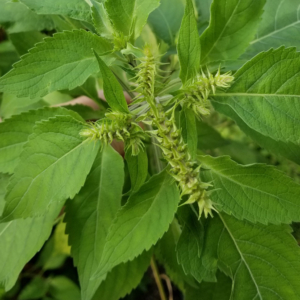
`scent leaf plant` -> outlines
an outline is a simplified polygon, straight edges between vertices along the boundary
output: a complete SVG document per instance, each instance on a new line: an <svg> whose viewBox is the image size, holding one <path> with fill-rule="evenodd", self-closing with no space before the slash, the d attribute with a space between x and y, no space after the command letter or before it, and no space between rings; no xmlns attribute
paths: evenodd
<svg viewBox="0 0 300 300"><path fill-rule="evenodd" d="M300 103L299 4L293 0L85 0L30 0L8 1L0 0L0 23L7 38L0 43L1 63L0 182L0 297L7 300L13 292L20 299L72 299L93 300L140 299L135 289L149 276L157 285L157 295L161 300L172 299L172 287L187 300L300 300L300 250L297 244L297 224L300 220ZM66 276L44 275L46 270L60 268L67 257L71 257L78 273L80 288ZM68 100L84 95L92 99L98 108L94 110L84 105L68 105ZM22 278L28 273L31 280L24 285Z"/></svg>

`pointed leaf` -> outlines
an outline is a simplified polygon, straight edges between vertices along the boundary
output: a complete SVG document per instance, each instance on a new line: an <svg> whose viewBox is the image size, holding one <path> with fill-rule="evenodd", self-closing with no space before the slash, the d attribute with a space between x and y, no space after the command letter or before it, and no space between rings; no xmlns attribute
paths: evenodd
<svg viewBox="0 0 300 300"><path fill-rule="evenodd" d="M98 155L84 186L76 197L67 203L65 222L67 222L67 232L69 235L69 242L72 248L72 254L74 262L77 267L80 281L82 299L85 300L92 298L100 283L103 279L103 276L92 281L91 278L98 268L108 230L118 210L121 206L122 191L124 180L124 165L122 157L110 146L106 146Z"/></svg>
<svg viewBox="0 0 300 300"><path fill-rule="evenodd" d="M276 50L272 49L266 52L261 53L243 66L235 75L235 81L226 93L221 93L215 97L213 104L216 110L234 119L241 128L245 132L262 146L270 151L284 156L300 164L299 146L300 142L299 112L300 108L299 103L300 83L300 55L295 48L287 48L282 47Z"/></svg>
<svg viewBox="0 0 300 300"><path fill-rule="evenodd" d="M201 37L201 44L202 48L201 59L201 64L205 64L211 61L214 61L238 58L245 50L254 36L258 26L265 2L265 0L242 0L230 0L226 1L222 0L214 0L211 7L211 17L209 27L204 32Z"/></svg>
<svg viewBox="0 0 300 300"><path fill-rule="evenodd" d="M120 84L113 73L112 72L103 61L99 56L97 52L94 52L98 62L103 79L103 86L104 94L105 98L112 110L121 112L125 113L129 113L129 112L127 104L125 97L123 93L123 90Z"/></svg>
<svg viewBox="0 0 300 300"><path fill-rule="evenodd" d="M83 185L93 163L100 145L98 142L92 142L88 139L84 140L80 137L79 132L86 126L69 116L60 116L39 123L34 130L20 157L20 163L17 167L9 185L6 197L6 205L3 213L2 220L6 222L18 218L25 218L43 214L46 212L50 205L56 203L64 201L68 198L73 198L78 192Z"/></svg>
<svg viewBox="0 0 300 300"><path fill-rule="evenodd" d="M211 195L212 202L215 202L218 210L222 210L229 214L233 214L237 218L242 219L246 219L253 222L270 223L276 224L283 223L289 223L300 220L300 205L299 201L300 185L296 183L282 172L271 166L260 164L254 164L245 166L240 165L233 161L227 156L215 158L208 156L201 156L199 158L203 165L208 170L203 170L202 174L206 181L213 182L213 189L217 189Z"/></svg>
<svg viewBox="0 0 300 300"><path fill-rule="evenodd" d="M131 182L131 191L134 192L138 191L139 189L144 183L147 177L148 173L148 159L146 151L140 151L138 155L133 156L132 153L131 149L127 151L126 152L125 157L127 164Z"/></svg>
<svg viewBox="0 0 300 300"><path fill-rule="evenodd" d="M120 263L130 261L157 242L167 230L175 214L180 199L178 190L176 185L172 178L165 171L154 176L140 188L138 192L133 194L128 200L127 204L119 210L114 222L109 231L104 248L102 257L96 277L99 277L106 273Z"/></svg>
<svg viewBox="0 0 300 300"><path fill-rule="evenodd" d="M115 29L119 32L126 36L131 36L132 33L135 38L138 37L143 27L146 23L149 15L153 10L159 6L160 0L106 0L105 5L106 9Z"/></svg>
<svg viewBox="0 0 300 300"><path fill-rule="evenodd" d="M223 233L219 239L218 248L219 264L222 268L233 280L233 286L230 300L251 300L255 299L262 300L287 299L292 300L298 300L300 296L300 286L298 280L300 273L300 250L296 242L290 233L291 231L290 227L284 225L278 226L272 225L266 226L258 224L253 224L246 221L240 221L231 216L221 214L212 220L221 228Z"/></svg>
<svg viewBox="0 0 300 300"><path fill-rule="evenodd" d="M29 112L14 116L11 118L0 124L0 172L7 173L12 173L19 161L22 150L24 145L27 141L30 134L32 134L35 123L42 120L46 120L51 117L62 115L68 115L73 117L80 121L84 120L76 113L72 111L68 110L64 108L45 108L39 110L29 111Z"/></svg>
<svg viewBox="0 0 300 300"><path fill-rule="evenodd" d="M117 266L108 274L106 279L102 282L95 295L93 299L94 300L102 299L117 300L124 297L137 287L141 280L149 265L150 265L151 251L145 252L133 260L126 263L123 263Z"/></svg>
<svg viewBox="0 0 300 300"><path fill-rule="evenodd" d="M39 43L36 47L31 49L28 54L22 57L21 61L15 64L13 69L0 79L0 90L12 93L16 93L19 96L29 96L33 97L37 96L41 97L53 91L64 89L72 89L83 84L90 75L99 71L92 49L101 54L108 52L112 49L112 45L106 40L90 32L82 30L75 30L55 34L50 38L46 38L43 43Z"/></svg>
<svg viewBox="0 0 300 300"><path fill-rule="evenodd" d="M200 41L198 33L194 7L192 0L186 0L186 4L185 11L180 28L178 41L177 48L180 64L181 69L180 73L180 77L183 83L183 84L188 80L193 78L200 67L200 57L201 53L200 46Z"/></svg>

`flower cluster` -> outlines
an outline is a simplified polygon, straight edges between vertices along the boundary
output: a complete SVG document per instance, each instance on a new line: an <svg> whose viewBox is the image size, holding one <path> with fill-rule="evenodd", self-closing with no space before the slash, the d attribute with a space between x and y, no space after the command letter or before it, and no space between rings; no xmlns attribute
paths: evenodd
<svg viewBox="0 0 300 300"><path fill-rule="evenodd" d="M102 141L104 145L112 143L113 139L125 141L125 148L132 148L132 155L137 155L142 147L144 146L143 141L145 138L145 134L138 124L132 121L132 116L128 114L125 114L117 112L110 113L106 113L106 118L100 120L94 123L88 124L88 128L83 129L80 133L81 137L89 138L92 140L98 140Z"/></svg>

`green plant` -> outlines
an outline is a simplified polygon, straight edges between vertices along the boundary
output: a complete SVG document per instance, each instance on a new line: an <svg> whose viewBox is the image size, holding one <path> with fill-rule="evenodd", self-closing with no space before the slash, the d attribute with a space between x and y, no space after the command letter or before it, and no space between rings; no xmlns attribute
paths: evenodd
<svg viewBox="0 0 300 300"><path fill-rule="evenodd" d="M51 299L116 300L124 297L137 287L150 265L162 300L167 299L166 289L158 273L162 270L187 300L237 299L300 300L300 250L289 225L300 220L300 188L299 182L300 146L300 70L298 5L297 1L251 0L185 0L20 0L0 2L0 22L7 37L0 45L4 59L1 65L0 89L2 93L0 133L0 289L3 299ZM44 275L46 271L60 268L68 256L72 257L78 272L80 289L65 276ZM100 107L97 111L83 105L53 107L82 95L88 96ZM115 139L124 143L124 158L111 145ZM43 246L42 252L34 258L32 268L23 268ZM103 89L105 101L98 96L98 89ZM21 278L34 277L28 284ZM295 223L295 238L298 231Z"/></svg>

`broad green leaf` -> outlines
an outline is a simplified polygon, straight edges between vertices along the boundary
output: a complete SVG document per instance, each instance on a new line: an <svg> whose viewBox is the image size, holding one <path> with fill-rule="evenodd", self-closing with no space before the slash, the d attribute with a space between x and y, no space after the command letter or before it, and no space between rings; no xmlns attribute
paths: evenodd
<svg viewBox="0 0 300 300"><path fill-rule="evenodd" d="M172 281L179 289L183 291L185 284L196 287L196 282L191 275L186 275L181 265L178 263L176 250L176 246L180 237L181 231L180 227L175 218L170 226L170 228L158 242L155 246L155 257L158 261L164 268L166 270L166 274L169 276Z"/></svg>
<svg viewBox="0 0 300 300"><path fill-rule="evenodd" d="M23 32L13 33L9 35L9 38L20 56L25 54L27 53L29 49L33 48L37 43L42 42L46 35L41 33L38 31L30 31L28 32Z"/></svg>
<svg viewBox="0 0 300 300"><path fill-rule="evenodd" d="M153 30L157 37L161 39L165 42L171 45L175 45L175 39L176 35L179 30L181 22L184 12L184 4L182 0L161 0L160 6L156 9L149 15L148 22Z"/></svg>
<svg viewBox="0 0 300 300"><path fill-rule="evenodd" d="M6 188L9 182L10 176L7 174L0 173L0 214L1 214L5 205L4 199L5 197L6 192Z"/></svg>
<svg viewBox="0 0 300 300"><path fill-rule="evenodd" d="M95 295L93 300L104 299L114 300L118 300L123 297L130 293L133 289L137 287L150 264L151 251L149 252L145 252L133 260L126 263L123 263L117 266L108 274L106 279L102 282Z"/></svg>
<svg viewBox="0 0 300 300"><path fill-rule="evenodd" d="M197 218L196 214L188 207L182 207L179 211L180 214L185 209L184 226L176 247L178 261L181 265L186 274L191 274L200 282L203 278L198 276L198 269L201 268L201 262L200 257L202 250L204 239L204 231L203 227L201 223Z"/></svg>
<svg viewBox="0 0 300 300"><path fill-rule="evenodd" d="M201 50L200 45L200 41L198 33L194 7L192 0L186 0L186 6L179 33L177 48L180 64L180 77L184 85L187 80L192 79L195 75L198 70L199 72Z"/></svg>
<svg viewBox="0 0 300 300"><path fill-rule="evenodd" d="M266 51L272 48L277 48L283 45L286 47L297 47L298 51L300 48L300 39L298 38L300 34L299 5L299 0L268 0L264 8L264 12L255 37L251 42L245 53L242 57L245 58L250 58L262 51Z"/></svg>
<svg viewBox="0 0 300 300"><path fill-rule="evenodd" d="M300 275L300 250L296 242L290 233L291 231L290 227L285 225L278 226L274 225L267 226L250 223L246 221L240 221L231 216L220 214L212 220L222 229L222 234L218 240L218 249L219 265L233 280L232 292L230 299L235 300L251 300L255 299L268 300L281 299L298 300L300 296L300 287L298 279Z"/></svg>
<svg viewBox="0 0 300 300"><path fill-rule="evenodd" d="M0 172L7 173L12 173L19 161L20 155L22 151L24 145L27 141L29 136L33 133L33 128L36 122L60 115L68 115L73 117L79 120L79 121L83 121L79 115L72 111L68 110L64 108L46 108L38 110L31 111L13 117L0 124ZM18 100L24 100L23 98Z"/></svg>
<svg viewBox="0 0 300 300"><path fill-rule="evenodd" d="M112 226L110 227L104 247L103 254L97 274L94 276L99 277L106 273L118 264L132 260L157 242L167 230L173 218L180 200L180 196L176 184L166 171L154 176L140 188L138 192L134 193L128 200L127 204L120 209Z"/></svg>
<svg viewBox="0 0 300 300"><path fill-rule="evenodd" d="M84 124L69 116L59 116L39 123L35 126L34 131L20 156L20 161L10 182L6 196L6 204L2 218L2 222L20 218L26 218L38 215L44 214L51 205L65 201L68 198L73 198L79 191L83 185L91 168L100 146L99 142L93 142L89 139L83 140L78 133L86 126Z"/></svg>
<svg viewBox="0 0 300 300"><path fill-rule="evenodd" d="M13 94L3 93L0 108L0 116L5 119L9 118L14 115L16 115L32 110L36 110L43 107L49 106L47 102L46 102L41 98L32 98L32 99L28 97L24 98L19 98L15 95Z"/></svg>
<svg viewBox="0 0 300 300"><path fill-rule="evenodd" d="M134 39L138 37L143 27L146 23L148 17L151 12L159 6L160 0L106 0L105 5L108 15L111 20L116 31L128 37L133 36Z"/></svg>
<svg viewBox="0 0 300 300"><path fill-rule="evenodd" d="M138 155L134 156L132 154L131 148L129 151L126 151L125 157L127 164L131 182L131 192L135 192L139 190L139 189L144 183L147 177L148 173L148 159L146 151L140 151Z"/></svg>
<svg viewBox="0 0 300 300"><path fill-rule="evenodd" d="M36 47L30 50L28 54L22 57L21 61L15 64L13 69L0 79L0 90L16 94L19 96L41 97L53 91L64 89L72 89L83 84L90 75L99 71L92 49L98 52L96 53L102 54L111 50L112 46L108 41L90 32L82 30L75 30L55 34L50 38L46 38L43 43L39 43Z"/></svg>
<svg viewBox="0 0 300 300"><path fill-rule="evenodd" d="M229 141L225 139L221 136L219 132L209 125L200 120L196 120L197 132L197 145L199 149L204 150L212 150L226 145L229 144Z"/></svg>
<svg viewBox="0 0 300 300"><path fill-rule="evenodd" d="M196 119L195 115L191 109L187 108L183 108L180 115L180 124L182 136L184 140L188 147L188 150L193 160L194 159L195 159L197 152L198 135L197 130L196 123Z"/></svg>
<svg viewBox="0 0 300 300"><path fill-rule="evenodd" d="M38 30L36 31L46 30L50 31L54 29L54 24L51 17L43 15L44 16L39 16L33 12L27 7L23 3L17 2L10 2L6 0L0 0L0 23L5 29L9 33L24 32Z"/></svg>
<svg viewBox="0 0 300 300"><path fill-rule="evenodd" d="M96 120L101 119L105 117L105 112L102 110L95 110L88 106L79 104L74 104L76 105L72 105L64 106L69 110L71 110L77 112L83 119L88 120Z"/></svg>
<svg viewBox="0 0 300 300"><path fill-rule="evenodd" d="M300 140L300 128L298 125L300 120L298 111L300 110L299 101L300 85L298 84L300 79L300 56L294 47L286 49L282 47L276 50L271 49L267 52L261 53L243 66L235 75L235 81L231 87L226 92L216 96L213 104L216 110L235 120L242 130L262 146L270 151L284 156L300 164L299 146Z"/></svg>
<svg viewBox="0 0 300 300"><path fill-rule="evenodd" d="M121 86L117 79L111 70L107 66L99 56L97 52L95 52L95 55L97 59L103 79L103 87L105 98L112 110L121 112L125 113L129 113L129 112L126 100Z"/></svg>
<svg viewBox="0 0 300 300"><path fill-rule="evenodd" d="M215 283L203 282L199 285L197 289L189 286L186 286L185 300L229 300L230 298L231 291L232 287L232 283L231 279L219 271L217 274L217 282Z"/></svg>
<svg viewBox="0 0 300 300"><path fill-rule="evenodd" d="M77 285L71 280L67 277L63 276L56 276L58 277L51 278L51 280L49 284L49 293L52 297L49 299L62 300L81 300L80 293L80 291Z"/></svg>
<svg viewBox="0 0 300 300"><path fill-rule="evenodd" d="M232 59L238 58L245 50L254 36L258 26L265 2L265 0L242 0L230 0L226 1L222 0L214 0L211 7L211 17L209 26L203 33L201 37L201 44L202 48L201 57L201 65L213 61Z"/></svg>
<svg viewBox="0 0 300 300"><path fill-rule="evenodd" d="M84 21L91 22L91 15L90 8L87 2L83 0L43 0L42 2L38 0L19 0L23 3L37 14L46 15L48 14L61 15L80 20Z"/></svg>
<svg viewBox="0 0 300 300"><path fill-rule="evenodd" d="M229 214L233 214L237 219L246 219L253 222L270 223L276 224L283 223L289 223L300 220L300 205L299 201L300 189L300 185L296 183L289 177L274 167L261 164L254 164L245 166L240 165L233 161L227 156L215 158L208 156L200 156L199 158L205 169L201 172L206 181L212 182L215 190L210 196L212 201L216 203L216 208Z"/></svg>
<svg viewBox="0 0 300 300"><path fill-rule="evenodd" d="M14 285L20 273L24 266L41 248L44 243L48 238L51 232L54 220L58 215L61 209L62 204L51 206L47 214L42 217L30 218L23 220L14 220L7 223L1 223L0 226L0 285L4 286L6 291L10 290ZM8 180L1 175L0 180L1 194L3 187L6 187ZM1 216L4 201L0 193L0 214Z"/></svg>
<svg viewBox="0 0 300 300"><path fill-rule="evenodd" d="M117 212L121 206L122 191L124 180L124 165L122 157L110 146L106 146L98 155L84 186L76 197L67 203L65 222L67 222L67 231L72 250L72 256L77 267L80 281L82 299L85 300L92 298L100 283L105 278L101 277L91 281L92 275L96 272L100 262L107 233L110 226Z"/></svg>

